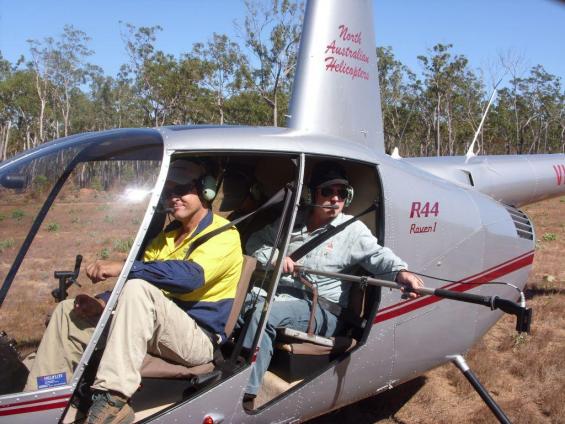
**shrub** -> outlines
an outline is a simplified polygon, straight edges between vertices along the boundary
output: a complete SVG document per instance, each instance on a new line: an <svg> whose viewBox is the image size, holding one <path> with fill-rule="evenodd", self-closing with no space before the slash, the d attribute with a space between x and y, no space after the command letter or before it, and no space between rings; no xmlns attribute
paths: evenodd
<svg viewBox="0 0 565 424"><path fill-rule="evenodd" d="M542 237L543 240L546 241L555 241L557 238L555 233L544 233Z"/></svg>
<svg viewBox="0 0 565 424"><path fill-rule="evenodd" d="M58 223L51 223L47 224L47 231L50 232L57 232L59 229L60 228Z"/></svg>
<svg viewBox="0 0 565 424"><path fill-rule="evenodd" d="M110 256L110 250L106 247L102 249L99 255L101 260L107 260Z"/></svg>
<svg viewBox="0 0 565 424"><path fill-rule="evenodd" d="M44 192L45 191L49 184L48 178L44 175L37 175L34 179L32 185L34 190L40 193Z"/></svg>
<svg viewBox="0 0 565 424"><path fill-rule="evenodd" d="M3 251L12 247L16 244L15 243L14 239L13 239L9 238L11 239L0 240L0 253L4 252Z"/></svg>
<svg viewBox="0 0 565 424"><path fill-rule="evenodd" d="M12 219L19 221L25 216L25 212L24 211L20 209L17 209L13 211L11 215Z"/></svg>

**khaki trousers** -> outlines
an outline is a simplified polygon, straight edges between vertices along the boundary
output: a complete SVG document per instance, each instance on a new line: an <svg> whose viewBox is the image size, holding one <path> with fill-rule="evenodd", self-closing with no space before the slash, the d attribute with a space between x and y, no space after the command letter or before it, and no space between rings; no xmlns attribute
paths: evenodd
<svg viewBox="0 0 565 424"><path fill-rule="evenodd" d="M95 328L97 320L87 320L80 317L73 311L74 305L74 299L69 299L59 303L55 309L51 317L38 349L30 370L24 391L34 391L38 389L38 378L63 373L64 377L57 380L63 384L70 382L75 368L78 364Z"/></svg>
<svg viewBox="0 0 565 424"><path fill-rule="evenodd" d="M93 387L98 390L112 390L131 398L141 383L140 367L147 352L187 366L195 366L210 362L213 358L213 346L209 338L191 317L165 296L162 291L144 280L136 279L127 281L118 302L110 328L106 344ZM44 359L41 355L42 345L47 344L46 338L53 332L47 331L40 346L35 362L39 362L37 368L46 374L33 375L49 375L66 371L70 377L70 370L75 368L86 345L81 335L88 331L87 342L92 334L93 326L90 330L82 329L81 320L68 311L66 321L73 330L54 335L62 342L55 341L54 345L64 348L57 353L72 351L74 355L74 360L70 357L66 357L64 363L56 362L54 356ZM77 344L74 340L74 331L81 333L80 353L77 357L74 351ZM66 309L62 306L65 301L57 308ZM57 365L51 368L52 363ZM70 307L72 311L72 301Z"/></svg>

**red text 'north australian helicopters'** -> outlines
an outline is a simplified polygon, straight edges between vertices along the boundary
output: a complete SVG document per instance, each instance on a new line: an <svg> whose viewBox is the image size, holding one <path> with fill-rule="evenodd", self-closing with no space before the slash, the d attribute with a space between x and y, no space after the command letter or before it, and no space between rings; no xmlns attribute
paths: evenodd
<svg viewBox="0 0 565 424"><path fill-rule="evenodd" d="M348 309L355 317L337 337L327 338L300 331L286 332L275 344L275 353L252 406L244 405L244 392L254 365L283 269L283 256L263 270L250 258L245 261L230 315L231 328L226 328L226 338L213 361L193 369L154 357L156 366L143 369L141 385L130 400L137 421L204 423L235 422L259 423L304 421L394 387L450 360L463 370L500 421L509 421L468 368L462 356L505 313L515 315L517 331L528 331L532 312L519 297L534 261L535 233L529 218L519 208L523 205L565 194L565 154L405 158L385 154L371 0L309 0L306 9L287 128L177 126L146 129L122 129L76 135L46 143L0 164L0 212L19 209L21 218L6 237L13 239L14 248L0 256L0 328L33 351L44 333L46 317L54 310L51 293L58 301L84 293L111 292L96 319L90 339L83 343L69 379L54 374L40 377L37 389L23 390L33 353L11 366L0 395L0 423L77 422L82 416L116 305L135 261L140 259L149 241L168 224L168 211L160 201L171 163L180 158L208 164L207 191L214 210L228 191L221 172L229 167L251 170L247 177L254 181L250 194L265 201L278 193L281 200L242 221L242 233L260 219L273 215L280 222L273 248L287 253L290 233L305 202L306 185L316 164L330 159L341 163L354 190L348 197L348 214L355 215L372 208L360 218L379 241L408 263L409 269L423 276L425 287L417 298L402 297L397 285L356 268L333 275L351 286ZM120 254L125 264L117 277L93 287L80 271L82 257L87 262ZM243 334L251 328L234 322L242 319L246 294L262 291L266 297L251 349L242 347ZM304 276L324 274L320 269L300 269ZM6 349L2 362L13 353Z"/></svg>

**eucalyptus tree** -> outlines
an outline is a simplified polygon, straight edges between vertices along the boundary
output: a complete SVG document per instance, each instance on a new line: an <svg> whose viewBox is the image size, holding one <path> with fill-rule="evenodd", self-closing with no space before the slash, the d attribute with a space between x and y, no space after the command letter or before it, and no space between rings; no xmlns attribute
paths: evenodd
<svg viewBox="0 0 565 424"><path fill-rule="evenodd" d="M390 151L397 146L401 154L410 150L410 140L414 134L410 134L415 130L414 123L414 116L419 100L418 96L419 92L415 74L395 57L391 47L377 47L379 79L385 138L385 150Z"/></svg>
<svg viewBox="0 0 565 424"><path fill-rule="evenodd" d="M547 72L541 65L537 65L530 69L529 74L523 77L516 77L511 80L509 86L500 90L498 103L496 107L497 121L496 131L499 139L506 139L505 150L509 153L532 153L565 151L565 95L560 78Z"/></svg>
<svg viewBox="0 0 565 424"><path fill-rule="evenodd" d="M428 56L417 56L423 67L426 89L424 102L428 107L428 112L433 118L427 125L433 125L435 136L435 155L461 153L465 144L472 136L473 124L476 120L469 115L478 114L479 118L484 95L483 84L475 74L469 69L467 57L460 55L452 56L450 51L452 44L437 44L430 50Z"/></svg>
<svg viewBox="0 0 565 424"><path fill-rule="evenodd" d="M243 0L247 11L242 30L245 45L255 58L250 61L251 69L248 75L248 81L252 89L257 92L272 110L272 125L279 126L279 111L288 107L288 100L281 106L280 101L288 97L297 58L297 53L304 8L303 2L296 2L288 0Z"/></svg>
<svg viewBox="0 0 565 424"><path fill-rule="evenodd" d="M39 114L39 105L35 89L35 73L30 69L20 69L13 66L9 70L5 69L0 77L0 160L5 160L8 156L22 150L31 148L37 144L37 118Z"/></svg>
<svg viewBox="0 0 565 424"><path fill-rule="evenodd" d="M70 131L71 99L73 92L77 92L86 81L89 65L85 59L94 53L87 46L90 39L84 32L75 28L71 25L65 25L59 40L49 36L42 41L34 40L29 40L31 56L31 65L36 74L36 89L40 104L39 123L39 141L44 142L48 137L45 131L46 123L46 113L48 102L52 101L53 109L60 113L63 124L63 135L68 136ZM60 116L55 116L51 116L52 127L54 132L51 136L60 137L58 121Z"/></svg>
<svg viewBox="0 0 565 424"><path fill-rule="evenodd" d="M226 100L232 96L236 95L242 90L244 77L248 72L248 66L247 59L241 51L239 45L224 34L213 33L212 38L205 43L195 43L190 56L197 58L201 61L205 71L203 74L202 86L210 91L214 97L214 107L217 111L219 116L218 120L220 125L224 124L226 119L225 106Z"/></svg>

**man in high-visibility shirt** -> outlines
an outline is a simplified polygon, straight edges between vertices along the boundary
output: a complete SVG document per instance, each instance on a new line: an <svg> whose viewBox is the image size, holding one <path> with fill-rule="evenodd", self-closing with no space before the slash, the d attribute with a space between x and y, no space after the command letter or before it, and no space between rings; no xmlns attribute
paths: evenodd
<svg viewBox="0 0 565 424"><path fill-rule="evenodd" d="M102 357L93 386L95 392L86 423L133 422L134 412L127 402L141 382L140 370L145 354L149 352L181 364L193 366L211 362L215 348L225 340L224 328L231 309L241 271L242 257L239 235L234 228L221 232L197 247L186 256L191 244L207 233L228 222L210 211L210 201L214 198L208 193L206 169L200 163L181 159L173 162L166 181L163 196L167 200L172 216L182 225L172 231L160 233L145 250L143 260L134 263L117 304ZM81 298L79 302L71 300L61 302L55 311L40 345L25 390L67 384L95 327L95 321L87 316L88 305L99 312L102 306L91 298ZM123 262L97 261L86 267L87 276L95 283L120 274Z"/></svg>

